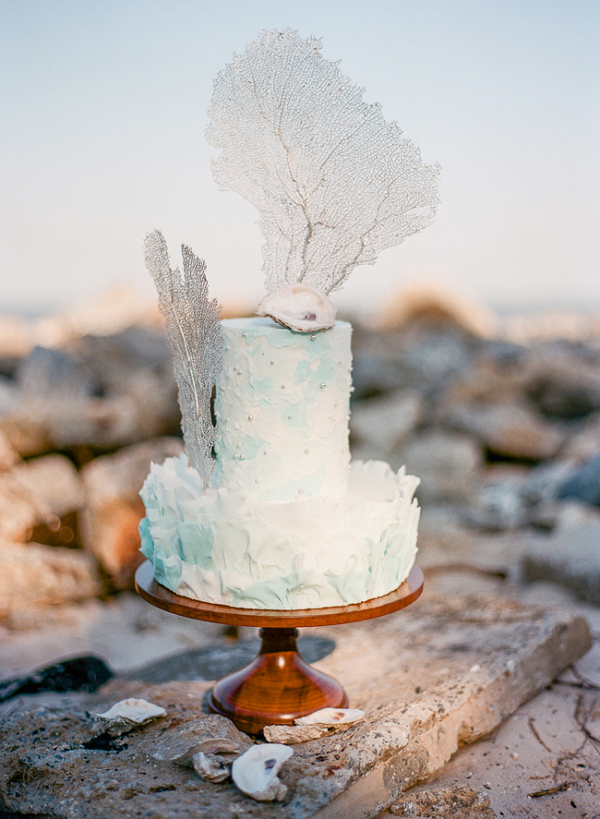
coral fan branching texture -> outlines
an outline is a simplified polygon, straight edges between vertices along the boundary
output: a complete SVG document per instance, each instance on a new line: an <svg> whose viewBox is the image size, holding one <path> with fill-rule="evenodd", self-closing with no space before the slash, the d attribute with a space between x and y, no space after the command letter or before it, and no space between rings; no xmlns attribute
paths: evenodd
<svg viewBox="0 0 600 819"><path fill-rule="evenodd" d="M169 345L172 353L182 415L182 426L186 448L193 466L198 470L205 490L214 465L212 454L217 432L212 422L210 404L212 391L222 366L222 341L217 300L208 299L208 284L205 273L206 263L195 256L189 247L182 246L183 277L178 268L171 269L166 242L158 230L145 236L145 264L154 280L158 292L160 309L165 317Z"/></svg>
<svg viewBox="0 0 600 819"><path fill-rule="evenodd" d="M362 90L341 73L337 64L322 58L319 39L302 39L295 31L263 32L217 76L209 112L211 120L206 134L210 143L222 151L213 168L220 187L237 191L259 209L264 242L263 253L267 287L270 291L301 281L327 293L340 288L355 266L374 263L379 251L395 245L432 222L437 204L438 167L423 165L418 148L405 138L395 122L385 122L378 104L365 104Z"/></svg>

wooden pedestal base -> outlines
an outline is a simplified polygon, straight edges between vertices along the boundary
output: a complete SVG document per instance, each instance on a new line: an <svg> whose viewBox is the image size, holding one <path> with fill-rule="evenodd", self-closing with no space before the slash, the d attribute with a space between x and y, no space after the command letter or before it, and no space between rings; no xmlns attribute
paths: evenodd
<svg viewBox="0 0 600 819"><path fill-rule="evenodd" d="M218 681L210 692L209 707L212 712L229 717L241 731L258 734L266 724L293 724L295 719L325 707L345 707L349 702L342 686L335 680L311 667L299 655L296 642L299 627L322 626L361 621L386 615L410 605L420 596L423 586L423 573L415 565L404 583L388 595L361 603L341 607L291 611L244 609L208 603L179 596L155 581L151 563L147 560L136 571L136 589L141 596L155 606L185 617L232 625L260 627L262 643L258 656L248 666Z"/></svg>
<svg viewBox="0 0 600 819"><path fill-rule="evenodd" d="M278 724L293 724L295 719L326 707L347 707L348 699L342 687L336 680L314 669L304 661L298 652L296 642L298 631L292 628L260 628L262 643L258 656L246 667L222 679L213 687L209 700L209 707L212 712L228 717L242 730L248 733L258 733L265 725Z"/></svg>

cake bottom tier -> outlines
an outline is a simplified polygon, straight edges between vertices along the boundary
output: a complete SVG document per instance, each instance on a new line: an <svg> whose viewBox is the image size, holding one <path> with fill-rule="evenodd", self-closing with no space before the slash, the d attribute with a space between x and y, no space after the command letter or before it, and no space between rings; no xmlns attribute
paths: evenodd
<svg viewBox="0 0 600 819"><path fill-rule="evenodd" d="M249 502L237 489L213 487L203 495L200 479L184 455L153 465L141 493L147 512L140 525L143 554L152 562L156 580L177 594L211 603L246 608L290 610L348 605L388 594L403 582L415 562L419 508L413 496L419 480L406 474L403 468L396 474L382 461L352 462L346 495L342 499L310 498L288 503Z"/></svg>

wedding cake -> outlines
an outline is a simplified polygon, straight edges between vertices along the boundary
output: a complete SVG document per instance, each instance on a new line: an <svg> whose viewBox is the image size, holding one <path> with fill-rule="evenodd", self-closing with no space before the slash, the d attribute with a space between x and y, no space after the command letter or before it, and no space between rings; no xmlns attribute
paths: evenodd
<svg viewBox="0 0 600 819"><path fill-rule="evenodd" d="M419 480L378 461L350 463L348 423L351 386L350 324L337 322L329 294L340 289L356 266L374 264L378 253L430 224L436 211L438 166L423 164L417 147L403 136L396 123L385 121L379 105L363 102L363 90L342 74L337 63L322 58L320 41L289 31L264 31L217 76L209 111L208 142L220 152L212 167L221 188L239 192L259 210L267 295L257 309L258 318L219 321L218 305L209 299L204 262L183 245L183 274L170 266L166 242L158 231L146 237L146 264L156 284L175 366L186 454L153 466L141 492L147 511L140 527L143 552L153 564L156 579L178 594L217 604L260 609L309 609L347 605L386 595L402 584L414 562L419 511L413 496Z"/></svg>
<svg viewBox="0 0 600 819"><path fill-rule="evenodd" d="M210 489L204 493L198 474L183 455L153 466L142 491L147 514L141 525L142 551L153 562L156 580L179 594L217 604L262 609L302 609L346 605L385 595L402 584L415 560L419 509L412 495L419 481L402 470L396 475L385 462L349 463L348 426L351 379L350 324L339 321L330 329L308 334L294 332L266 318L223 320L223 366L218 380L215 407L219 435L215 447L217 464Z"/></svg>

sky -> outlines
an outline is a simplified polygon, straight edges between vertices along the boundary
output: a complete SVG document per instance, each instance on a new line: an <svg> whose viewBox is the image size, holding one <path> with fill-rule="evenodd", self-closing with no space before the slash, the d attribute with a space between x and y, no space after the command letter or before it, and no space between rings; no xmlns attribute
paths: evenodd
<svg viewBox="0 0 600 819"><path fill-rule="evenodd" d="M263 29L293 29L322 39L322 54L365 90L364 101L381 103L384 117L395 122L420 149L423 161L441 165L440 204L434 225L381 253L375 265L358 267L335 300L341 308L376 310L396 291L410 284L432 282L501 310L560 306L600 308L600 2L596 0L219 0L1 0L0 31L0 308L47 312L97 297L109 289L127 287L151 298L154 286L143 264L143 238L150 230L161 229L176 263L183 242L206 260L211 291L222 303L256 303L264 294L260 232L255 208L234 192L222 192L212 178L210 162L217 154L204 137L214 76Z"/></svg>

